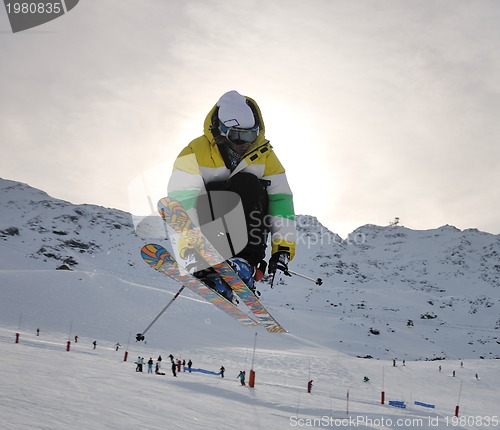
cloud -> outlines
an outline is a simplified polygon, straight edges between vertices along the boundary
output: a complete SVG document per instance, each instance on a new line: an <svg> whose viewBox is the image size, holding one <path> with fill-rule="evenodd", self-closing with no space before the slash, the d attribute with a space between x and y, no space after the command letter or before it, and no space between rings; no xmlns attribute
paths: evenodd
<svg viewBox="0 0 500 430"><path fill-rule="evenodd" d="M500 61L498 57L500 5L491 1L422 3L313 1L242 2L200 1L148 2L139 7L135 1L80 2L71 14L45 25L46 32L1 35L0 42L2 57L0 88L7 102L0 105L0 136L3 154L0 165L3 177L25 181L52 194L76 202L88 202L128 209L127 187L134 177L163 162L171 162L183 146L201 133L205 115L222 93L233 88L256 99L263 109L269 138L287 169L299 209L329 220L328 227L344 235L365 222L385 223L397 216L414 228L430 228L442 223L453 223L462 228L473 226L500 233L500 225L491 214L498 213L499 133L497 121L500 111ZM9 26L5 18L0 25Z"/></svg>

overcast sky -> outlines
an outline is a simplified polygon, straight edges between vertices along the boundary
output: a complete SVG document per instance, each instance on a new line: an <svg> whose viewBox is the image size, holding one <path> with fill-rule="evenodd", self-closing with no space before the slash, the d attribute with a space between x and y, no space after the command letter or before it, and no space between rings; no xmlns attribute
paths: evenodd
<svg viewBox="0 0 500 430"><path fill-rule="evenodd" d="M89 203L141 212L139 201L146 201L145 195L166 192L165 182L153 193L150 172L162 172L167 181L175 156L191 140L200 135L206 114L224 91L234 89L258 101L266 124L266 135L285 166L295 198L296 213L316 215L323 224L343 236L365 223L386 225L397 216L406 227L423 230L447 224L500 234L500 2L496 0L407 0L308 0L238 1L194 0L83 0L65 16L31 30L12 34L4 7L0 11L0 177L23 182L74 203ZM143 195L138 191L137 178L143 178Z"/></svg>

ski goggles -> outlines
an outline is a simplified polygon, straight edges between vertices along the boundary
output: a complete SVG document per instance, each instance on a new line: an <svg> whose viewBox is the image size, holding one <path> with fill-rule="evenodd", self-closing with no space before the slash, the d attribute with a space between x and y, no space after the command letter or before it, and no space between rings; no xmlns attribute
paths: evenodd
<svg viewBox="0 0 500 430"><path fill-rule="evenodd" d="M248 129L244 129L232 127L228 127L221 123L220 127L221 135L227 138L231 142L237 145L244 145L253 143L257 139L259 132L259 128L258 126Z"/></svg>

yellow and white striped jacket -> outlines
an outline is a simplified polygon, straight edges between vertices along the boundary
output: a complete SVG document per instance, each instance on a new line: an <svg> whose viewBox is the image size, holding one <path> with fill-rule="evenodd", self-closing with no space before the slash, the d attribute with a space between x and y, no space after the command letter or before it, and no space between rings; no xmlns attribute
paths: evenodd
<svg viewBox="0 0 500 430"><path fill-rule="evenodd" d="M260 179L267 180L270 184L267 190L269 197L269 207L268 220L271 227L271 233L272 253L279 251L286 251L290 253L290 261L295 254L296 236L295 214L293 204L293 196L287 181L285 170L275 154L269 141L265 139L265 127L259 107L252 98L246 97L249 102L253 104L254 110L259 116L260 127L259 134L256 140L247 151L238 165L232 172L226 166L215 140L211 128L216 117L218 107L214 106L207 116L204 123L204 134L194 140L181 151L174 164L173 172L168 185L168 195L182 202L186 209L193 208L199 193L203 192L207 183L226 180L240 172L252 173Z"/></svg>

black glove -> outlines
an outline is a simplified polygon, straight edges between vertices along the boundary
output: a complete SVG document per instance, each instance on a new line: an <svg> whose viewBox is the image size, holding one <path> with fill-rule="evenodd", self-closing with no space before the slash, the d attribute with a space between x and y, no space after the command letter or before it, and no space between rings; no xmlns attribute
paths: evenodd
<svg viewBox="0 0 500 430"><path fill-rule="evenodd" d="M289 258L289 253L284 251L278 251L273 254L269 260L268 271L269 274L275 274L276 270L280 270L286 273L288 270L288 265L287 265Z"/></svg>

